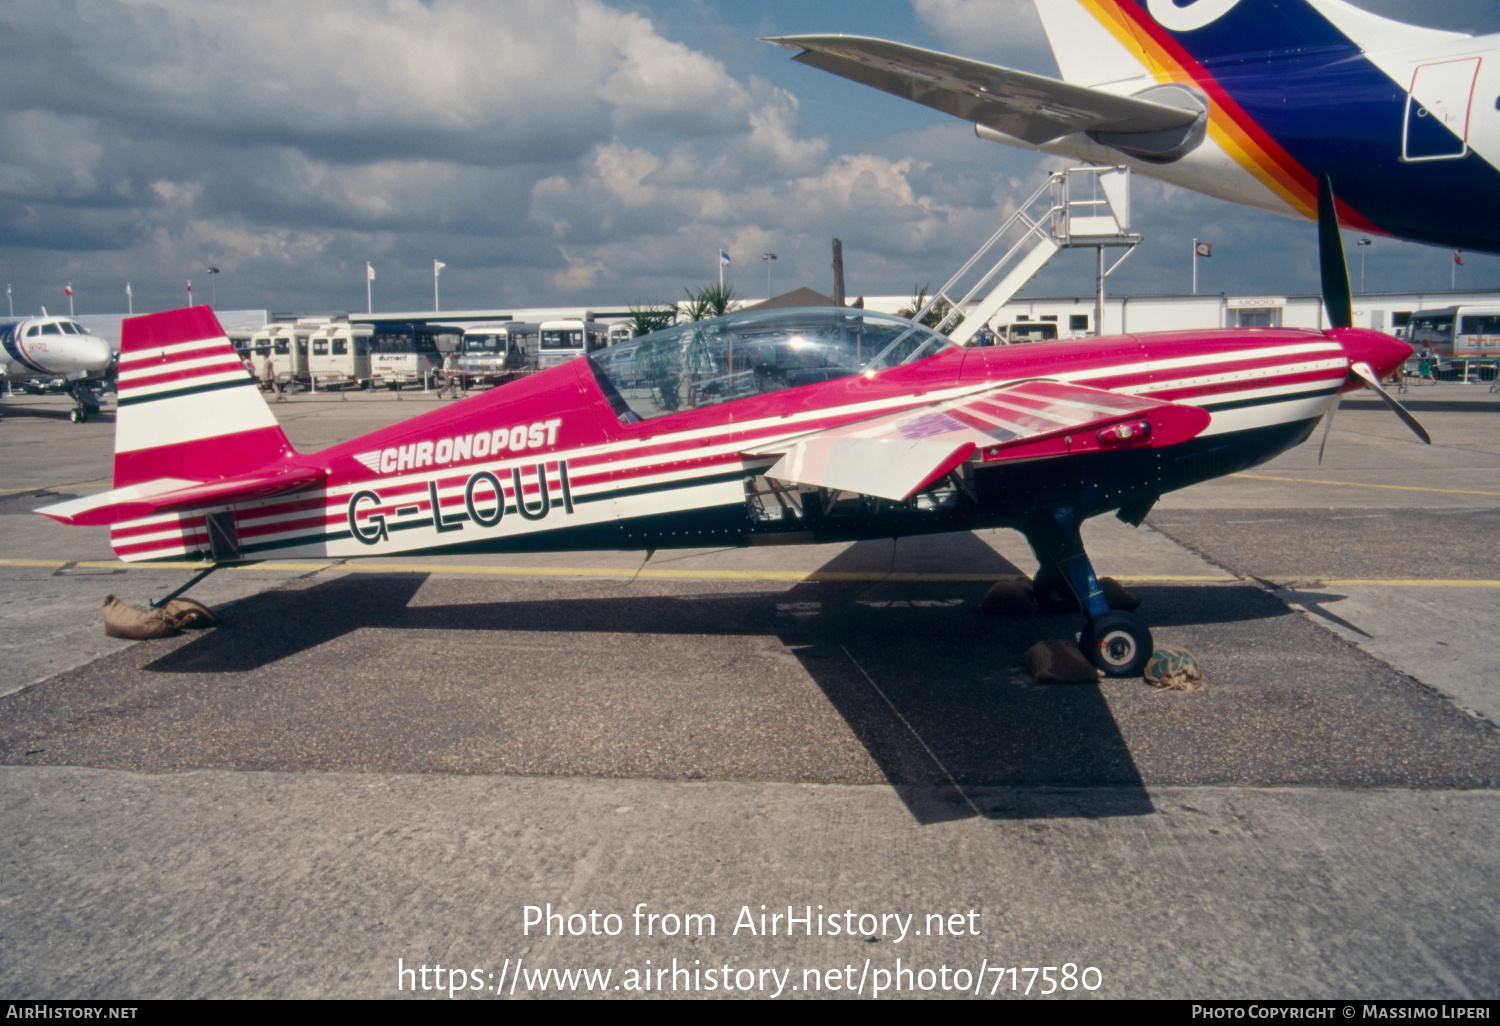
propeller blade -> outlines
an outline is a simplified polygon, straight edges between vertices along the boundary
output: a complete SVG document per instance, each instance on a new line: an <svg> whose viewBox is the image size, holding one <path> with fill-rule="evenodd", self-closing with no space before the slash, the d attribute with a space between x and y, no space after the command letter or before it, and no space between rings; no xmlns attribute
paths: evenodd
<svg viewBox="0 0 1500 1026"><path fill-rule="evenodd" d="M1375 391L1381 398L1425 444L1432 444L1430 436L1413 415L1383 388L1373 370L1368 364L1358 362L1351 365L1350 372L1364 381L1367 386Z"/></svg>
<svg viewBox="0 0 1500 1026"><path fill-rule="evenodd" d="M1339 229L1331 178L1326 174L1319 180L1318 217L1319 258L1321 275L1322 297L1329 312L1331 327L1346 328L1353 326L1352 292L1342 240Z"/></svg>
<svg viewBox="0 0 1500 1026"><path fill-rule="evenodd" d="M1325 425L1319 449L1317 463L1321 465L1337 409L1343 397L1343 393L1338 393L1325 416Z"/></svg>

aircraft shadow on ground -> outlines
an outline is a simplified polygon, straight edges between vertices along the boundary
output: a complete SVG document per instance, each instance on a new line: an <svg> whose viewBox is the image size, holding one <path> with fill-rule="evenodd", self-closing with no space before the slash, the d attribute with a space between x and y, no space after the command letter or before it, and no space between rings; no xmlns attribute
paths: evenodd
<svg viewBox="0 0 1500 1026"><path fill-rule="evenodd" d="M813 582L786 589L682 595L643 594L622 583L618 596L445 605L411 605L428 578L426 574L356 574L295 590L269 591L224 607L227 626L192 639L144 666L145 671L213 674L249 672L323 645L355 630L524 632L774 636L795 656L918 820L926 824L979 816L995 818L1094 817L1148 814L1153 807L1099 685L1037 685L1024 670L1024 652L1038 640L1068 636L1078 628L1076 616L988 617L975 611L984 583L897 581ZM1142 596L1178 622L1215 622L1286 614L1285 605L1246 587L1265 602L1224 601L1224 589L1142 588ZM1018 569L970 534L951 539L965 573L1015 574ZM822 568L828 571L869 570L888 541L852 546Z"/></svg>

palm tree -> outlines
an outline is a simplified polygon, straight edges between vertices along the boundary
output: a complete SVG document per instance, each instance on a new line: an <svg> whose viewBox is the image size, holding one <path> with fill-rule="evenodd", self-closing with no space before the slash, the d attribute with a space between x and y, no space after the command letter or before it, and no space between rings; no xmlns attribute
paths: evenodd
<svg viewBox="0 0 1500 1026"><path fill-rule="evenodd" d="M670 327L676 322L677 312L675 307L664 304L652 304L638 307L633 305L629 308L631 315L632 337L639 337Z"/></svg>
<svg viewBox="0 0 1500 1026"><path fill-rule="evenodd" d="M738 309L740 304L733 298L733 286L714 283L699 288L695 294L690 288L686 290L689 300L686 312L691 320L696 321L712 317L723 316Z"/></svg>
<svg viewBox="0 0 1500 1026"><path fill-rule="evenodd" d="M921 323L928 327L935 329L948 317L951 311L951 304L945 299L939 298L921 319ZM914 293L909 307L898 310L898 315L914 320L918 313L928 301L928 287L924 286L914 288Z"/></svg>

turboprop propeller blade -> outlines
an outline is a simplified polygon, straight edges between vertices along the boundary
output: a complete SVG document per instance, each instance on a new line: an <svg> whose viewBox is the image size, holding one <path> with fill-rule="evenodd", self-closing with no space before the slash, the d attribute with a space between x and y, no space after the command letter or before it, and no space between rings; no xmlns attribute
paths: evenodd
<svg viewBox="0 0 1500 1026"><path fill-rule="evenodd" d="M1359 378L1381 398L1425 444L1432 444L1430 435L1409 411L1384 389L1373 370L1368 364L1357 362L1351 365L1350 373Z"/></svg>
<svg viewBox="0 0 1500 1026"><path fill-rule="evenodd" d="M1339 227L1331 178L1325 174L1319 180L1318 221L1318 233L1322 296L1329 313L1332 328L1347 328L1353 325L1352 291Z"/></svg>
<svg viewBox="0 0 1500 1026"><path fill-rule="evenodd" d="M1353 327L1353 307L1352 292L1336 210L1336 202L1330 177L1324 174L1319 181L1318 214L1318 235L1322 296L1329 315L1331 329L1347 329ZM1357 379L1376 392L1380 397L1423 442L1431 445L1431 437L1414 416L1383 388L1376 374L1368 363L1353 358L1350 365L1349 380ZM1324 417L1324 428L1317 463L1321 464L1338 406L1343 394L1336 397ZM1351 341L1345 340L1346 353L1350 352Z"/></svg>

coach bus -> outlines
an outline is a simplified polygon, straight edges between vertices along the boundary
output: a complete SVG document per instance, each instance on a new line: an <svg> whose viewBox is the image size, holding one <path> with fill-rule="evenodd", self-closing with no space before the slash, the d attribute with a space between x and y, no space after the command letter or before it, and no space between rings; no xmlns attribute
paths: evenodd
<svg viewBox="0 0 1500 1026"><path fill-rule="evenodd" d="M1420 353L1429 347L1438 370L1451 371L1461 364L1467 380L1470 364L1480 365L1480 361L1490 364L1500 360L1500 305L1469 305L1417 311L1412 314L1408 323L1406 341Z"/></svg>
<svg viewBox="0 0 1500 1026"><path fill-rule="evenodd" d="M441 365L444 352L459 348L463 329L450 325L425 324L404 322L375 322L370 339L371 378L375 387L383 386L393 390L412 384L429 384Z"/></svg>
<svg viewBox="0 0 1500 1026"><path fill-rule="evenodd" d="M609 330L607 325L601 322L574 319L542 322L539 327L539 366L542 370L578 356L605 348L609 340Z"/></svg>
<svg viewBox="0 0 1500 1026"><path fill-rule="evenodd" d="M459 371L467 383L495 386L537 368L537 352L540 328L539 324L508 321L465 325L458 362Z"/></svg>

